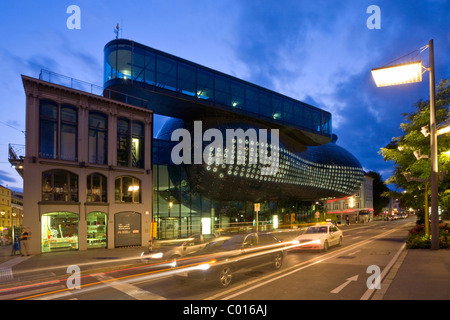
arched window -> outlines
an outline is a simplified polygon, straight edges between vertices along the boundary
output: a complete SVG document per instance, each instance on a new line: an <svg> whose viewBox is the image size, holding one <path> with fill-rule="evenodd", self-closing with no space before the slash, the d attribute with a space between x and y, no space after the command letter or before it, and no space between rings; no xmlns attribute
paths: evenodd
<svg viewBox="0 0 450 320"><path fill-rule="evenodd" d="M87 202L107 202L107 178L99 173L94 173L87 176Z"/></svg>
<svg viewBox="0 0 450 320"><path fill-rule="evenodd" d="M77 175L65 170L51 170L42 173L42 201L53 201L74 202L78 202L78 177Z"/></svg>
<svg viewBox="0 0 450 320"><path fill-rule="evenodd" d="M107 116L103 114L95 112L89 112L89 134L88 159L89 163L98 164L107 164L107 132L108 128L107 123Z"/></svg>
<svg viewBox="0 0 450 320"><path fill-rule="evenodd" d="M140 180L130 176L122 176L115 179L115 201L125 203L141 203L141 184Z"/></svg>

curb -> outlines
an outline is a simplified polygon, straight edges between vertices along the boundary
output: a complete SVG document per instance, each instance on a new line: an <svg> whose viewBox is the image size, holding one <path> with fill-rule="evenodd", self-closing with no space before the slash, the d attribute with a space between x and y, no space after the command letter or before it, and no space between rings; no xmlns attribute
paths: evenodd
<svg viewBox="0 0 450 320"><path fill-rule="evenodd" d="M396 262L394 264L389 272L384 279L381 284L381 289L376 291L373 295L370 300L383 300L384 296L389 288L390 285L393 281L405 258L408 252L407 250L403 249L403 251L400 255Z"/></svg>

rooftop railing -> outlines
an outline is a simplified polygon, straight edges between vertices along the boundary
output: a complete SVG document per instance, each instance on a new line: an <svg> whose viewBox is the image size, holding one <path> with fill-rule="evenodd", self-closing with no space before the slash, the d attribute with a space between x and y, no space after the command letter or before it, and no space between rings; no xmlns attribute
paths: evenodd
<svg viewBox="0 0 450 320"><path fill-rule="evenodd" d="M148 108L148 101L144 99L133 96L109 89L105 89L101 86L77 79L53 72L48 70L42 69L39 75L39 79L45 81L55 84L61 85L73 89L78 90L92 94L115 100L129 104L135 105L141 107Z"/></svg>

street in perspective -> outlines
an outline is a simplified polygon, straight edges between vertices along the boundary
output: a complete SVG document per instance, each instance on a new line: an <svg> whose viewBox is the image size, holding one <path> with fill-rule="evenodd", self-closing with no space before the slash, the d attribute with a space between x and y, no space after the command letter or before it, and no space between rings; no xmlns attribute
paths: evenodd
<svg viewBox="0 0 450 320"><path fill-rule="evenodd" d="M292 311L292 301L450 300L450 287L450 35L443 25L449 25L450 3L429 0L388 2L276 1L141 1L128 5L116 0L91 3L80 0L51 6L30 1L0 4L1 30L7 30L1 52L5 79L0 86L3 159L0 163L0 300L67 300L152 301L148 310L164 309L167 316L226 318L235 316L276 317Z"/></svg>

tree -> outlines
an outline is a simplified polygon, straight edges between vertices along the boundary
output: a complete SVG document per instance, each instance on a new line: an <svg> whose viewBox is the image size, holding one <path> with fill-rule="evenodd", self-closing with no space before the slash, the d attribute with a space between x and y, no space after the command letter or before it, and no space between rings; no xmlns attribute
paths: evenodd
<svg viewBox="0 0 450 320"><path fill-rule="evenodd" d="M383 193L387 192L391 191L390 190L382 180L381 176L378 172L372 171L370 171L366 173L368 175L374 179L373 182L373 201L374 213L376 214L381 213L383 208L387 206L389 203L389 197L383 196Z"/></svg>
<svg viewBox="0 0 450 320"><path fill-rule="evenodd" d="M430 179L431 168L430 159L426 158L416 159L414 152L420 150L421 155L430 155L430 136L426 137L422 132L422 128L429 126L430 112L429 100L425 101L420 100L415 105L415 111L411 113L404 113L405 122L400 125L404 133L402 136L393 138L389 144L379 152L383 157L385 161L394 161L394 170L393 175L387 181L406 191L403 195L403 200L407 201L406 205L411 206L419 204L423 207L424 199L423 193L424 187L424 182L407 181L404 174L409 173L412 177L424 179ZM438 137L438 155L439 171L447 171L448 173L443 181L439 181L439 204L447 210L450 198L450 133ZM437 86L436 101L436 118L437 128L450 125L450 80L441 80Z"/></svg>

